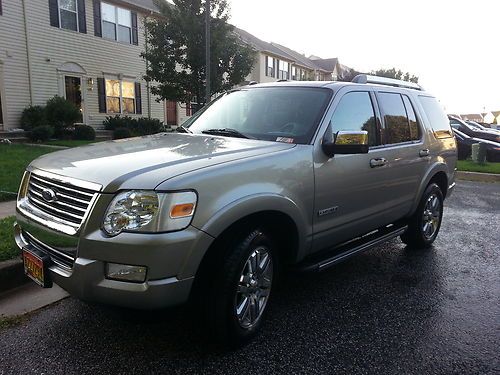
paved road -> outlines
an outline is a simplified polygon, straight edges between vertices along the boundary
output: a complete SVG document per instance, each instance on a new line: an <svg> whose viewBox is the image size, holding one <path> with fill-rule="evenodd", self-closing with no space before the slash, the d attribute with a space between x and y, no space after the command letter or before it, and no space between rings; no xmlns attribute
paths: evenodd
<svg viewBox="0 0 500 375"><path fill-rule="evenodd" d="M231 352L217 352L207 346L192 328L184 309L143 314L121 309L89 305L73 299L67 299L34 314L22 325L0 331L0 374L23 373L67 374L100 373L182 373L266 374L270 373L427 374L492 374L500 370L500 185L459 182L455 194L447 203L444 226L432 251L409 251L397 240L358 256L322 274L304 275L291 275L275 296L262 334L244 349Z"/></svg>

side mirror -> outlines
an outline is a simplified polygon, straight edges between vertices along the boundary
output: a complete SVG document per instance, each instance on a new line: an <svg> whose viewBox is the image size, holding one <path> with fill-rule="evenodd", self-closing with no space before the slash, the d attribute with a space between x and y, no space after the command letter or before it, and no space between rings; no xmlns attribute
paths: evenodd
<svg viewBox="0 0 500 375"><path fill-rule="evenodd" d="M331 130L331 126L329 125L325 134L322 140L322 150L327 156L332 157L336 154L357 154L368 153L369 146L368 145L368 131L338 131L334 137Z"/></svg>

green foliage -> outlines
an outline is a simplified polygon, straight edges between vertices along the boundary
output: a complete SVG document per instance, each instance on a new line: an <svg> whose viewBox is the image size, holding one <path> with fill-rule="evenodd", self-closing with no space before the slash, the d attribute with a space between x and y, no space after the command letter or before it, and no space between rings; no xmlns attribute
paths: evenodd
<svg viewBox="0 0 500 375"><path fill-rule="evenodd" d="M129 116L124 116L116 115L114 116L109 116L103 121L103 125L104 125L106 130L114 130L120 127L123 127L131 129L135 126L133 124L135 120Z"/></svg>
<svg viewBox="0 0 500 375"><path fill-rule="evenodd" d="M14 241L13 230L13 225L15 221L15 216L11 216L6 218L0 219L0 261L8 260L19 256L20 252Z"/></svg>
<svg viewBox="0 0 500 375"><path fill-rule="evenodd" d="M117 127L113 132L113 139L118 139L129 138L133 136L131 131L129 128L123 127Z"/></svg>
<svg viewBox="0 0 500 375"><path fill-rule="evenodd" d="M29 135L30 140L37 142L38 141L42 142L47 141L54 135L54 128L48 125L41 125L43 126L38 126L32 129Z"/></svg>
<svg viewBox="0 0 500 375"><path fill-rule="evenodd" d="M400 70L396 70L396 68L392 68L390 69L379 69L375 71L371 71L373 72L371 74L382 77L398 79L398 80L402 80L415 83L418 83L419 77L411 74L408 72L404 72Z"/></svg>
<svg viewBox="0 0 500 375"><path fill-rule="evenodd" d="M175 101L205 103L205 27L204 0L173 0L174 6L164 1L155 0L161 11L163 17L149 18L146 22L146 37L149 48L141 54L148 62L145 80L158 82L152 86L152 93L163 99ZM229 8L226 0L211 0L211 57L210 66L212 95L223 92L242 82L251 71L256 55L254 50L238 38L234 32L234 27L227 22L229 18Z"/></svg>
<svg viewBox="0 0 500 375"><path fill-rule="evenodd" d="M154 134L165 131L165 125L160 120L143 117L137 118L132 118L128 116L120 116L119 115L112 117L107 117L104 122L105 128L108 130L116 130L120 128L124 128L130 131L130 136L138 136Z"/></svg>
<svg viewBox="0 0 500 375"><path fill-rule="evenodd" d="M0 192L0 201L14 200L16 196L22 176L26 168L31 161L44 154L55 151L55 149L46 147L23 145L14 144L8 145L4 144L0 144L0 191L11 192L15 194L5 194Z"/></svg>
<svg viewBox="0 0 500 375"><path fill-rule="evenodd" d="M45 108L42 106L28 106L23 110L21 118L21 125L24 130L28 131L35 127L45 124Z"/></svg>
<svg viewBox="0 0 500 375"><path fill-rule="evenodd" d="M81 120L81 114L78 108L74 104L59 96L55 96L47 101L45 109L46 121L54 127L57 136L62 130L62 129L71 126L73 126L76 122Z"/></svg>
<svg viewBox="0 0 500 375"><path fill-rule="evenodd" d="M95 140L96 134L94 128L90 126L86 125L80 125L76 126L73 134L73 138L76 140Z"/></svg>

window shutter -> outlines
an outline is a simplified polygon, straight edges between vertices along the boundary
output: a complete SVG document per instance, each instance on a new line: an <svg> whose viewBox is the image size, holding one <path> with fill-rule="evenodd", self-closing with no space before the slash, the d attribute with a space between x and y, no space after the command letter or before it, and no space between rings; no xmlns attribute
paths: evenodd
<svg viewBox="0 0 500 375"><path fill-rule="evenodd" d="M136 12L131 12L132 24L132 42L134 45L138 45L138 17Z"/></svg>
<svg viewBox="0 0 500 375"><path fill-rule="evenodd" d="M135 90L136 108L136 113L138 114L142 114L142 101L141 84L137 82L135 84Z"/></svg>
<svg viewBox="0 0 500 375"><path fill-rule="evenodd" d="M49 8L50 24L51 26L59 28L60 27L59 20L59 16L58 1L56 0L49 0Z"/></svg>
<svg viewBox="0 0 500 375"><path fill-rule="evenodd" d="M97 81L98 97L99 113L105 113L107 112L106 105L106 99L105 82L104 78L98 76Z"/></svg>
<svg viewBox="0 0 500 375"><path fill-rule="evenodd" d="M78 20L79 32L82 33L87 33L86 21L86 17L85 0L79 0L77 1L78 11Z"/></svg>
<svg viewBox="0 0 500 375"><path fill-rule="evenodd" d="M4 14L3 13L2 8L2 1L0 0L0 15Z"/></svg>
<svg viewBox="0 0 500 375"><path fill-rule="evenodd" d="M93 3L94 23L94 32L95 36L102 37L102 33L101 14L101 2L98 0L94 0Z"/></svg>
<svg viewBox="0 0 500 375"><path fill-rule="evenodd" d="M279 78L279 61L278 59L274 59L274 77Z"/></svg>

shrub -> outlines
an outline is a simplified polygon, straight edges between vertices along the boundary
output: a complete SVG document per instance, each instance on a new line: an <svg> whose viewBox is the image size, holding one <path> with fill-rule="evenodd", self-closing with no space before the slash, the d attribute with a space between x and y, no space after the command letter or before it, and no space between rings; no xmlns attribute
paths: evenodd
<svg viewBox="0 0 500 375"><path fill-rule="evenodd" d="M160 120L143 117L137 119L127 116L121 116L117 115L113 117L108 116L103 123L107 130L114 130L120 128L124 128L129 129L132 135L137 136L155 134L159 132L165 131L165 126Z"/></svg>
<svg viewBox="0 0 500 375"><path fill-rule="evenodd" d="M54 132L54 128L48 125L42 125L36 127L32 129L30 134L29 137L32 141L40 141L42 142L47 141L53 136Z"/></svg>
<svg viewBox="0 0 500 375"><path fill-rule="evenodd" d="M73 135L74 139L79 140L95 140L96 134L94 128L90 126L86 125L78 125L77 127L76 125Z"/></svg>
<svg viewBox="0 0 500 375"><path fill-rule="evenodd" d="M45 123L45 108L42 106L28 106L23 110L21 118L21 125L24 130L28 131L32 129Z"/></svg>
<svg viewBox="0 0 500 375"><path fill-rule="evenodd" d="M104 125L106 130L114 130L118 128L126 128L130 129L134 128L134 123L136 120L128 116L124 116L116 115L114 116L109 116L103 121L103 125Z"/></svg>
<svg viewBox="0 0 500 375"><path fill-rule="evenodd" d="M130 129L123 127L117 127L113 132L113 139L120 139L132 137L133 134L132 133Z"/></svg>
<svg viewBox="0 0 500 375"><path fill-rule="evenodd" d="M134 129L136 134L141 135L146 135L155 134L161 132L165 130L164 124L160 120L142 117L137 120L136 130Z"/></svg>
<svg viewBox="0 0 500 375"><path fill-rule="evenodd" d="M54 126L56 135L60 134L63 128L65 128L74 125L74 123L81 120L81 114L79 109L74 104L59 96L55 96L47 101L46 105L45 110L46 119L50 125Z"/></svg>

